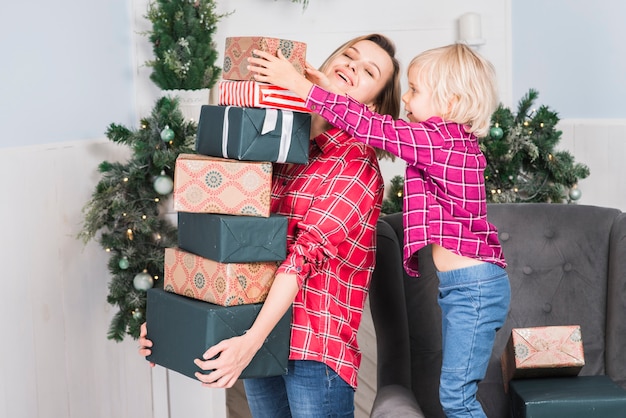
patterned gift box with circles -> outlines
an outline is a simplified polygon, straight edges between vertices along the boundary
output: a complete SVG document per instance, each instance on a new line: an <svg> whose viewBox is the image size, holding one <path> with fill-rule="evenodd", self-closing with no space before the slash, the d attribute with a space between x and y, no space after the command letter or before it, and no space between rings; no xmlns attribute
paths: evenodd
<svg viewBox="0 0 626 418"><path fill-rule="evenodd" d="M195 213L216 213L249 216L256 216L269 217L272 176L272 162L251 162L192 154L180 154L176 161L173 196L174 202L174 210Z"/></svg>
<svg viewBox="0 0 626 418"><path fill-rule="evenodd" d="M306 43L290 40L269 37L253 36L245 36L243 37L228 37L225 41L225 46L224 61L222 71L222 78L226 80L253 80L253 73L247 69L248 64L247 58L253 56L252 50L257 49L275 55L279 48L283 54L303 76L305 72L306 56L306 51L307 47Z"/></svg>
<svg viewBox="0 0 626 418"><path fill-rule="evenodd" d="M551 376L570 376L577 375L585 364L581 329L579 325L565 325L563 326L549 326L512 329L511 334L501 359L505 384L510 380L516 378L529 378Z"/></svg>
<svg viewBox="0 0 626 418"><path fill-rule="evenodd" d="M223 306L229 306L264 302L274 279L279 262L222 263L204 258L177 248L166 248L164 260L164 290L181 295Z"/></svg>

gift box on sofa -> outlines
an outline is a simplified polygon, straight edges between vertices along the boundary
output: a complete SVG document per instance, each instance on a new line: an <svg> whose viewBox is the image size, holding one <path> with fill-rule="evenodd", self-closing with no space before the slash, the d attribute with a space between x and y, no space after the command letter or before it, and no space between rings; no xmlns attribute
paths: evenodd
<svg viewBox="0 0 626 418"><path fill-rule="evenodd" d="M222 78L228 80L251 80L254 74L247 69L248 63L247 58L254 56L252 50L257 49L275 55L277 50L280 49L282 53L294 66L304 76L306 64L306 51L307 47L306 43L278 38L258 36L245 36L243 37L226 37L225 44L224 61L222 71Z"/></svg>
<svg viewBox="0 0 626 418"><path fill-rule="evenodd" d="M621 418L626 416L626 391L617 385L606 375L592 376L560 377L512 380L510 384L512 418L518 418Z"/></svg>
<svg viewBox="0 0 626 418"><path fill-rule="evenodd" d="M283 261L286 257L287 217L273 213L268 217L253 217L232 215L178 212L178 245L181 249L209 259L224 263L267 261Z"/></svg>
<svg viewBox="0 0 626 418"><path fill-rule="evenodd" d="M501 360L505 385L510 379L552 376L576 376L585 364L581 330L579 325L569 325L567 326L553 326L522 328L514 328L502 355Z"/></svg>
<svg viewBox="0 0 626 418"><path fill-rule="evenodd" d="M271 108L310 113L303 100L291 91L275 85L250 80L246 81L241 81L221 80L218 84L218 105L264 108Z"/></svg>
<svg viewBox="0 0 626 418"><path fill-rule="evenodd" d="M237 215L269 217L272 177L272 162L254 162L242 161L192 154L180 154L176 160L173 196L175 211L181 211L199 213L217 213Z"/></svg>
<svg viewBox="0 0 626 418"><path fill-rule="evenodd" d="M196 151L203 155L247 161L262 161L286 163L307 163L308 159L310 136L310 114L285 110L252 108L229 106L204 105L201 109L196 141Z"/></svg>
<svg viewBox="0 0 626 418"><path fill-rule="evenodd" d="M257 303L263 302L267 296L279 264L278 262L222 263L199 256L182 250L178 248L166 248L164 259L164 277L163 286L166 291L223 306Z"/></svg>
<svg viewBox="0 0 626 418"><path fill-rule="evenodd" d="M152 288L147 291L146 315L148 330L148 337L153 343L150 355L145 358L150 361L194 379L195 372L207 373L197 367L192 361L201 357L208 348L225 339L241 335L251 327L263 304L251 304L223 307L172 293L156 288ZM286 374L290 339L291 308L277 324L251 362L242 372L240 378L252 378Z"/></svg>

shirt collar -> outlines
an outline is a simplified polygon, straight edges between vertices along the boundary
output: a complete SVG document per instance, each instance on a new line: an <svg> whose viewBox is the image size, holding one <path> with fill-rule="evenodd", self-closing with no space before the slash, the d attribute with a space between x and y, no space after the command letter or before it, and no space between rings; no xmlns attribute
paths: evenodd
<svg viewBox="0 0 626 418"><path fill-rule="evenodd" d="M324 155L328 153L333 149L353 138L344 131L338 128L332 127L316 137L314 140Z"/></svg>

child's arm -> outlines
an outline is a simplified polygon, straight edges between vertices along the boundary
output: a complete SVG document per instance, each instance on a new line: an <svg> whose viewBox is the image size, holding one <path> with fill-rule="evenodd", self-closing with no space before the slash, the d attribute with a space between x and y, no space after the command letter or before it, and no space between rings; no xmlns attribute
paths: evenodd
<svg viewBox="0 0 626 418"><path fill-rule="evenodd" d="M255 50L254 54L259 58L249 58L249 69L256 73L255 77L257 81L270 83L290 90L303 99L309 109L319 114L336 127L345 131L361 142L388 151L412 165L420 166L431 165L433 158L433 150L441 145L443 138L436 124L427 122L410 124L402 120L395 120L387 115L381 115L371 111L368 107L344 95L335 94L319 87L299 73L291 63L278 51L279 56L274 56L262 51ZM325 76L318 71L309 68L306 75L315 81L321 80L319 84L324 84Z"/></svg>

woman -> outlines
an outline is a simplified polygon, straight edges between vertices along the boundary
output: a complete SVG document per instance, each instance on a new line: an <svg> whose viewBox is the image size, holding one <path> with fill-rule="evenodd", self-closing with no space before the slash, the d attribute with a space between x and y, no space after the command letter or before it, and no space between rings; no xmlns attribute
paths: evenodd
<svg viewBox="0 0 626 418"><path fill-rule="evenodd" d="M270 292L254 324L244 335L225 340L208 349L202 358L194 361L201 370L214 370L207 374L198 373L197 377L206 387L221 388L231 387L259 349L272 329L288 309L292 309L291 337L288 373L282 376L243 380L250 409L254 417L352 417L354 413L354 394L361 357L356 338L375 260L375 228L383 198L384 186L375 150L354 140L344 131L334 128L318 115L312 114L310 156L308 164L274 164L271 211L288 217L287 257L278 270ZM382 35L372 34L353 39L338 48L319 69L329 78L328 88L355 98L378 112L398 117L400 102L399 67L393 43ZM147 356L152 343L146 339L145 323L140 338L140 355Z"/></svg>

